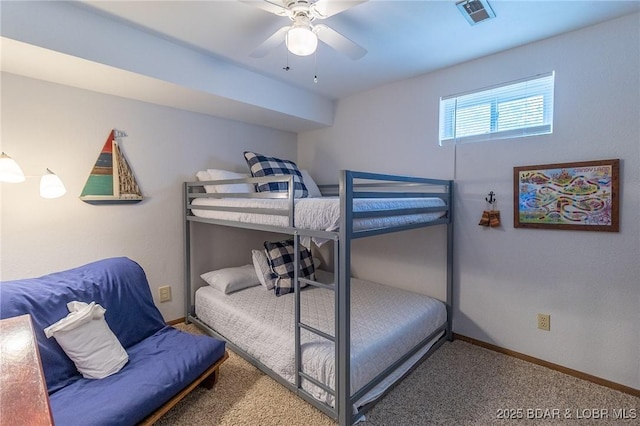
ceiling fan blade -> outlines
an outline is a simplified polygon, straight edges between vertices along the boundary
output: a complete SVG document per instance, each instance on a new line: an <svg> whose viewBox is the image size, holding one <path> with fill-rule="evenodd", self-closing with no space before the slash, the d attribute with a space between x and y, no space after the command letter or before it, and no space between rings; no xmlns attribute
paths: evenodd
<svg viewBox="0 0 640 426"><path fill-rule="evenodd" d="M311 8L317 18L324 19L356 6L367 1L367 0L318 0L317 2L313 3Z"/></svg>
<svg viewBox="0 0 640 426"><path fill-rule="evenodd" d="M286 26L281 28L274 33L255 49L250 53L249 57L260 58L265 57L270 51L277 47L285 41L286 34L290 27L291 26Z"/></svg>
<svg viewBox="0 0 640 426"><path fill-rule="evenodd" d="M313 30L316 34L319 40L325 43L334 49L344 54L353 60L361 59L365 54L366 56L367 50L331 28L323 24L315 25Z"/></svg>
<svg viewBox="0 0 640 426"><path fill-rule="evenodd" d="M241 2L261 9L274 14L281 16L287 16L288 11L285 7L280 1L276 0L238 0Z"/></svg>

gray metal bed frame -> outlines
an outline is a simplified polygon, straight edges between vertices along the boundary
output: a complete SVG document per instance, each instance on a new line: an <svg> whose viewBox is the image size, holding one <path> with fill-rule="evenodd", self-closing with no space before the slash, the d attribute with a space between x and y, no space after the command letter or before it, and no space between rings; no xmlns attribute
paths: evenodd
<svg viewBox="0 0 640 426"><path fill-rule="evenodd" d="M192 322L211 335L221 338L237 353L296 394L344 426L353 424L381 398L367 404L354 414L352 408L353 404L437 336L444 331L444 335L429 350L403 377L407 375L423 360L429 356L447 340L452 340L452 307L453 295L452 282L453 260L453 181L358 172L343 169L340 175L339 185L320 185L323 195L340 195L340 227L337 232L317 231L296 228L294 218L294 191L278 193L227 194L205 193L200 189L205 185L215 185L245 183L286 182L289 189L293 188L293 176L284 176L200 182L185 182L183 197L185 233L185 316L187 323ZM191 281L191 226L193 222L205 223L288 234L294 236L295 252L295 264L299 265L299 246L301 237L317 237L334 240L334 286L328 285L298 277L298 267L295 272L295 358L296 376L295 383L290 383L264 365L199 319L195 314L193 287ZM351 241L358 238L442 224L447 225L447 246L446 295L447 321L410 351L357 392L350 396L350 341ZM301 351L300 338L301 328L334 342L335 346L336 389L332 389L301 371ZM335 291L335 337L300 322L300 282ZM415 208L381 212L352 212L354 198L406 198L410 197L440 197L447 207ZM446 215L431 222L360 231L353 231L353 219L397 215L416 214L446 210ZM197 217L192 214L191 208L224 211L259 213L287 216L289 225L285 227ZM192 200L203 197L210 198L288 198L288 209L251 209L192 205ZM317 400L302 387L302 379L309 381L334 396L334 408ZM356 183L356 181L368 181L371 183Z"/></svg>

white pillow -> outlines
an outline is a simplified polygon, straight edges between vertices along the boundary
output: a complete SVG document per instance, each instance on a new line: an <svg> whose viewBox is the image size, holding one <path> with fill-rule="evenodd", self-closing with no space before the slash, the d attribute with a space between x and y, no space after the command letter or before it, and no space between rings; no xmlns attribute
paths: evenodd
<svg viewBox="0 0 640 426"><path fill-rule="evenodd" d="M307 170L300 170L304 183L307 188L308 192L308 197L312 197L316 198L318 197L322 197L321 191L319 189L317 185Z"/></svg>
<svg viewBox="0 0 640 426"><path fill-rule="evenodd" d="M221 193L256 193L254 184L229 184L227 185L216 185L215 188L216 192ZM217 169L206 169L212 181L213 180L244 179L248 177L247 175L229 171Z"/></svg>
<svg viewBox="0 0 640 426"><path fill-rule="evenodd" d="M94 301L89 304L82 302L74 301L67 304L69 315L43 330L48 339L53 336L67 355L74 363L82 376L88 379L101 379L116 373L128 362L128 355L109 327L104 318L105 309Z"/></svg>
<svg viewBox="0 0 640 426"><path fill-rule="evenodd" d="M197 181L207 181L212 180L210 177L209 173L206 171L199 171L196 173L196 177ZM207 193L216 193L216 190L214 185L206 185L204 186L206 194Z"/></svg>
<svg viewBox="0 0 640 426"><path fill-rule="evenodd" d="M264 250L252 250L252 257L254 269L261 284L268 290L272 290L275 285L275 281L277 277L271 270L266 254Z"/></svg>
<svg viewBox="0 0 640 426"><path fill-rule="evenodd" d="M238 267L232 267L208 272L201 275L201 278L210 285L223 293L228 294L249 287L260 285L260 282L255 272L253 265L245 265Z"/></svg>

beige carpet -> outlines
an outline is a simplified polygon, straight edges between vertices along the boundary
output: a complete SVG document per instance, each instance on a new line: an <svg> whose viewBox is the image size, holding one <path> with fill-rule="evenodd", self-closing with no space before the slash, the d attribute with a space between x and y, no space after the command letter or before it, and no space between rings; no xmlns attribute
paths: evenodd
<svg viewBox="0 0 640 426"><path fill-rule="evenodd" d="M477 425L500 424L510 425L567 424L579 425L640 424L640 398L629 395L460 341L445 344L369 411L363 426L446 425ZM335 422L230 351L230 358L221 366L219 383L211 390L197 388L159 421L157 425L259 425L264 426L335 425ZM187 331L199 332L193 325L188 325ZM623 409L627 419L615 419L622 416ZM548 418L534 418L546 414ZM599 419L588 418L599 414Z"/></svg>

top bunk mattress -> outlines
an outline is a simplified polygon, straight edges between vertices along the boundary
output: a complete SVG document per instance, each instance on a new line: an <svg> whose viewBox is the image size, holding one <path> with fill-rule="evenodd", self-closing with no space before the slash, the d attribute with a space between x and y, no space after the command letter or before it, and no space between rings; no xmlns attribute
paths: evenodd
<svg viewBox="0 0 640 426"><path fill-rule="evenodd" d="M357 391L445 323L446 319L446 308L442 302L427 296L371 282L351 278L351 394ZM288 381L293 383L295 379L294 319L295 299L293 294L281 297L277 297L262 286L256 286L226 295L210 286L204 286L197 290L195 297L195 312L198 318L235 345ZM335 389L334 343L302 329L301 334L303 372ZM307 287L301 291L301 319L303 323L334 336L334 291L315 287ZM330 405L334 404L333 397L318 387L303 380L303 387L317 399ZM317 270L317 280L328 284L333 278L333 273Z"/></svg>
<svg viewBox="0 0 640 426"><path fill-rule="evenodd" d="M390 215L386 216L354 219L353 230L358 231L430 222L442 217L446 210L445 202L441 198L435 197L421 198L358 198L353 200L353 212L389 211ZM340 197L320 197L318 198L303 198L295 199L294 214L295 226L300 229L327 231L331 232L339 229L340 217ZM193 215L203 218L233 221L256 224L289 227L288 216L243 212L207 210L192 208ZM198 198L192 201L193 205L240 208L287 209L289 204L287 199L232 198ZM402 209L427 208L443 207L442 211L424 213L395 215L392 211Z"/></svg>

